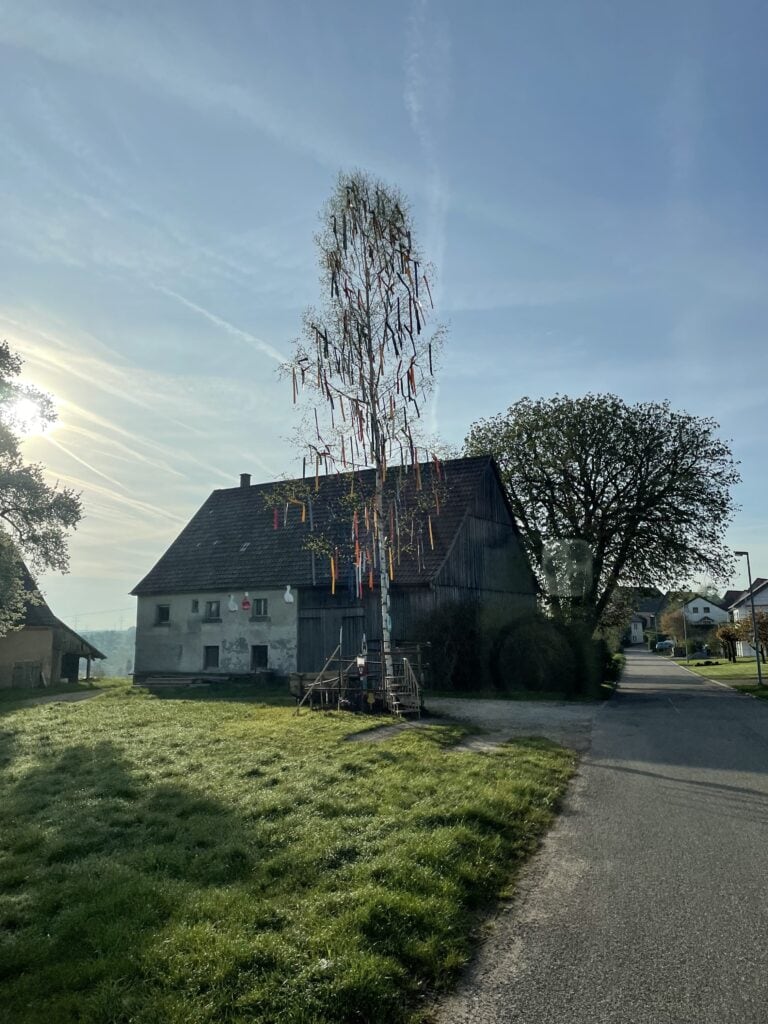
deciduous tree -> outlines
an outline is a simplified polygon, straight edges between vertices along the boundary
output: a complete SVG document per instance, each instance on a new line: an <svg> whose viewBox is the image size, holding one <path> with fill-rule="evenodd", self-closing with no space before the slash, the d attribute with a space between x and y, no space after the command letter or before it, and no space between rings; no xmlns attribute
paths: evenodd
<svg viewBox="0 0 768 1024"><path fill-rule="evenodd" d="M730 488L740 479L728 444L719 438L715 420L672 410L668 402L645 402L629 405L613 394L589 394L580 398L520 399L503 414L473 424L464 447L468 454L490 453L497 459L514 514L544 596L556 614L580 620L593 628L598 625L618 585L656 585L666 590L700 573L726 580L732 571L732 556L723 539L734 511Z"/></svg>
<svg viewBox="0 0 768 1024"><path fill-rule="evenodd" d="M80 497L73 489L46 484L42 465L24 462L18 434L20 410L36 406L38 420L51 424L56 416L50 397L31 386L20 383L21 361L3 341L0 350L0 636L21 621L25 599L32 596L25 589L19 561L22 557L36 571L55 570L66 571L68 567L67 535L78 523L82 515Z"/></svg>

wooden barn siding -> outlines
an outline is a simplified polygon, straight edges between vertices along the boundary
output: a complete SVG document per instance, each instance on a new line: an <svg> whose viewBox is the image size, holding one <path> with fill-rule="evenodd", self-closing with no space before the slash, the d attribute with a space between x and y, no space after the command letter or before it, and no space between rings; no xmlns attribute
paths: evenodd
<svg viewBox="0 0 768 1024"><path fill-rule="evenodd" d="M394 581L391 591L392 634L394 642L417 640L419 623L438 606L448 602L479 601L491 616L505 616L536 608L536 598L531 574L495 473L489 466L444 565L431 585L401 588ZM378 615L379 601L378 591L365 591L362 601L356 601L345 585L339 585L336 595L331 594L329 585L303 589L300 593L298 649L298 667L300 671L318 671L339 641L339 627L343 626L343 655L350 658L356 654L364 630L368 641L378 642L380 638Z"/></svg>
<svg viewBox="0 0 768 1024"><path fill-rule="evenodd" d="M477 592L479 597L486 592L500 592L510 594L534 594L529 568L514 527L508 522L504 523L470 514L465 519L445 563L435 579L435 585L439 587L454 587Z"/></svg>

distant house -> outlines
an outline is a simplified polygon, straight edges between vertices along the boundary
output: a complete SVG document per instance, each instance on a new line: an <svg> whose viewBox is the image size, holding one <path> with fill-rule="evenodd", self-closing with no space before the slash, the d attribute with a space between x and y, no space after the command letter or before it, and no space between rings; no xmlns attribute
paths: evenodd
<svg viewBox="0 0 768 1024"><path fill-rule="evenodd" d="M26 603L22 626L0 638L0 688L30 688L55 684L64 681L77 682L80 674L80 664L83 659L86 664L85 677L90 678L91 661L105 657L101 652L54 615L45 600L41 598L29 571L23 565L24 585L26 590L37 595L36 600Z"/></svg>
<svg viewBox="0 0 768 1024"><path fill-rule="evenodd" d="M321 669L341 638L343 656L358 654L364 636L373 645L380 641L378 575L366 573L361 585L350 560L339 559L332 581L330 559L307 546L314 533L349 538L351 512L339 512L353 486L372 489L373 470L355 474L320 476L308 499L309 509L292 502L274 509L275 482L251 485L249 475L243 473L239 487L215 490L158 562L132 591L138 598L134 677L138 682L153 677L222 677L271 670L283 674ZM409 543L394 561L390 608L393 641L401 643L415 639L419 621L442 603L469 600L502 614L536 609L536 588L495 463L490 458L476 457L420 465L421 494L440 483L444 490L443 506L430 517L430 535L413 536L413 524L400 523ZM387 482L387 516L396 520L396 494L406 502L415 497L414 469L406 475L391 470Z"/></svg>
<svg viewBox="0 0 768 1024"><path fill-rule="evenodd" d="M683 605L685 617L688 624L695 627L712 627L728 621L730 617L728 610L720 604L700 595L696 595Z"/></svg>
<svg viewBox="0 0 768 1024"><path fill-rule="evenodd" d="M752 588L739 592L729 606L730 615L734 622L751 620L753 601L756 613L768 611L768 579L758 578L753 581ZM742 641L737 644L737 653L741 656L755 656L754 646Z"/></svg>
<svg viewBox="0 0 768 1024"><path fill-rule="evenodd" d="M655 587L639 588L632 589L632 604L633 612L630 624L630 641L634 644L643 642L645 632L655 632L658 628L658 620L666 605L667 596Z"/></svg>

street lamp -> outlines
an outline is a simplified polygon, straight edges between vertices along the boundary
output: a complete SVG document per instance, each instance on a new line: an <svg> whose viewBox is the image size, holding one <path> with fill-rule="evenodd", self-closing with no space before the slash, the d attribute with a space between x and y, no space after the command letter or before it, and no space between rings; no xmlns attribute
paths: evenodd
<svg viewBox="0 0 768 1024"><path fill-rule="evenodd" d="M750 597L753 627L753 636L755 655L757 667L758 686L762 687L763 683L762 678L757 623L755 610L753 589L749 556L748 551L733 551L737 557L746 557L747 561L747 566Z"/></svg>
<svg viewBox="0 0 768 1024"><path fill-rule="evenodd" d="M688 665L690 661L688 652L687 631L687 626L686 603L683 603L682 610L682 614L684 634L684 640L686 656L686 661Z"/></svg>

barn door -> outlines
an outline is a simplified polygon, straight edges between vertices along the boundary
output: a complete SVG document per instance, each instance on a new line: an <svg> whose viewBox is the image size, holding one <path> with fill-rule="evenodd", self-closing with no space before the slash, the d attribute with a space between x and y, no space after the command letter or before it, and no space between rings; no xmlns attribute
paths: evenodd
<svg viewBox="0 0 768 1024"><path fill-rule="evenodd" d="M348 661L357 656L361 650L364 627L364 619L362 614L344 616L341 621L342 635L342 657L344 661Z"/></svg>
<svg viewBox="0 0 768 1024"><path fill-rule="evenodd" d="M299 672L320 671L330 651L323 654L324 647L322 621L321 614L309 615L301 613L298 620L298 635L297 668Z"/></svg>

